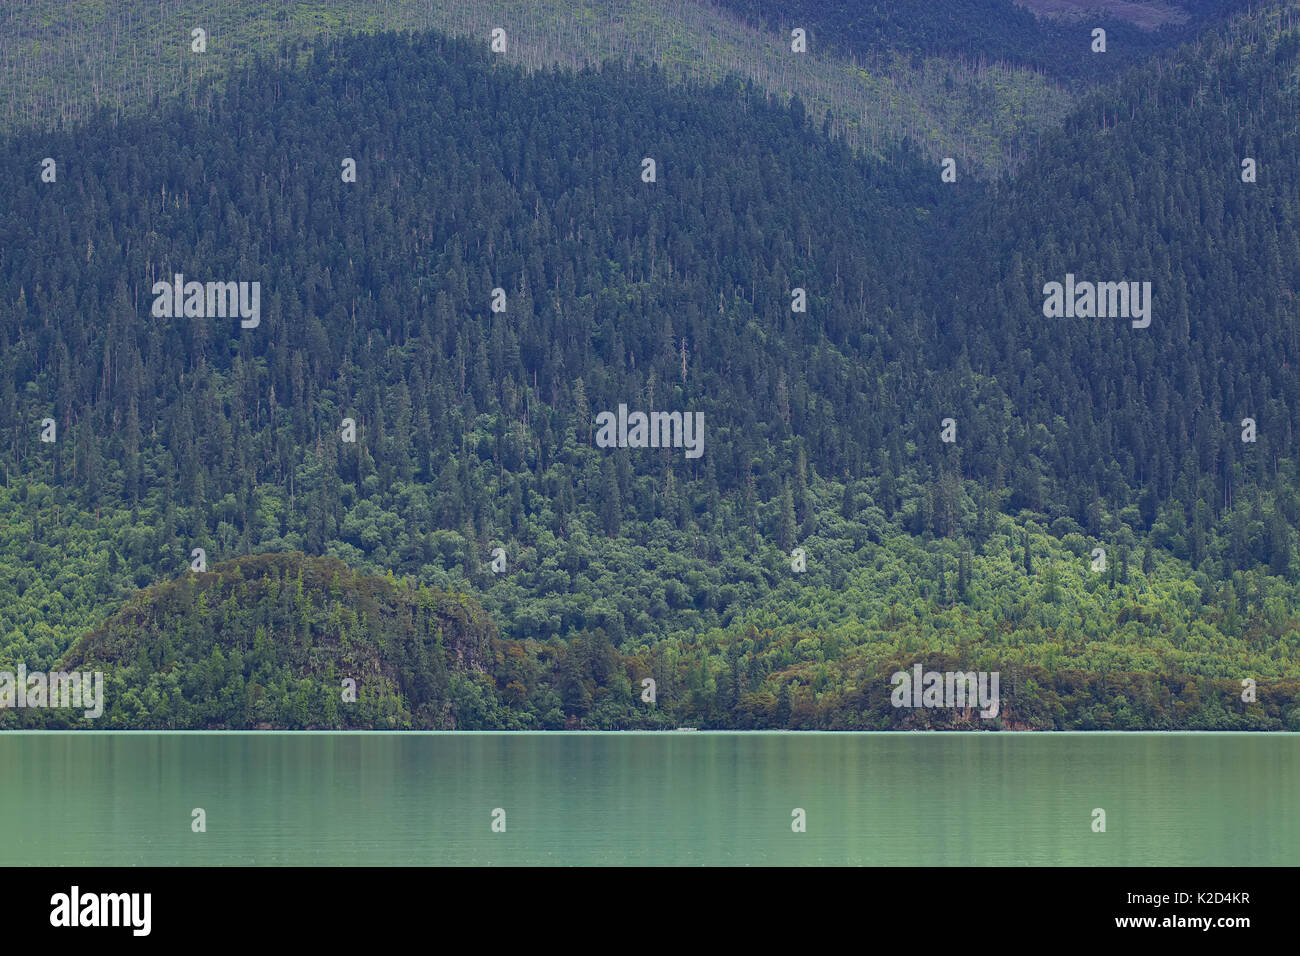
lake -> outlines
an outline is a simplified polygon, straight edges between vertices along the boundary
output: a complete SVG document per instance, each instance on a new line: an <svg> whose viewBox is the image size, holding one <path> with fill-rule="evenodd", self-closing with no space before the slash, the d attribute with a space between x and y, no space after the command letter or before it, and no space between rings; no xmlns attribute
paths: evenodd
<svg viewBox="0 0 1300 956"><path fill-rule="evenodd" d="M1300 734L1147 734L515 733L11 733L0 734L0 865L706 864L719 865L1294 865L1300 861ZM1106 832L1093 832L1093 809L1105 810ZM207 832L192 832L195 808L204 810ZM793 832L794 810L802 810L807 830Z"/></svg>

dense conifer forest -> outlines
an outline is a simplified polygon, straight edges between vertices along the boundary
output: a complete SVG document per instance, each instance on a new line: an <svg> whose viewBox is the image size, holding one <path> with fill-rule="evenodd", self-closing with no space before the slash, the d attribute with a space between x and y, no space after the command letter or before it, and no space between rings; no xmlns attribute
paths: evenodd
<svg viewBox="0 0 1300 956"><path fill-rule="evenodd" d="M0 667L105 669L108 707L95 727L674 728L1300 729L1300 449L1296 449L1300 179L1295 170L1300 24L1288 3L1265 6L1090 91L1014 172L986 183L904 141L858 151L803 104L744 80L686 84L651 62L526 71L475 40L387 33L287 45L147 114L12 132L0 146ZM929 669L1001 671L1000 716L891 707L889 675L919 662ZM1151 283L1150 319L1045 316L1044 287L1067 279ZM620 409L703 414L703 450L601 446L599 416ZM156 284L184 281L261 283L259 316L160 314ZM63 712L2 710L0 727L87 725ZM339 701L342 681L356 681L356 703Z"/></svg>
<svg viewBox="0 0 1300 956"><path fill-rule="evenodd" d="M1247 6L1239 0L1184 0L1149 5L1166 10L1166 17L1150 16L1151 29L1098 3L1096 11L1081 3L1084 12L1063 20L1035 16L1030 0L778 0L716 0L746 22L767 27L803 27L812 31L816 41L838 52L865 59L884 53L914 57L935 56L1014 64L1050 74L1075 87L1113 81L1117 71L1130 67L1168 46L1194 39L1198 31ZM1079 37L1094 28L1106 29L1110 47L1107 58L1080 55Z"/></svg>
<svg viewBox="0 0 1300 956"><path fill-rule="evenodd" d="M846 5L834 3L782 4L704 0L287 0L257 4L240 0L80 0L14 0L0 9L0 129L47 128L106 116L139 115L192 96L199 83L221 80L259 55L273 59L286 41L334 38L359 31L432 30L482 43L497 28L505 34L499 57L531 71L637 61L657 64L674 82L717 82L733 74L786 101L793 95L837 138L879 157L904 141L931 159L956 156L971 175L991 177L1022 162L1041 133L1062 121L1078 91L1092 83L1113 81L1123 69L1173 44L1246 0L1180 0L1189 20L1154 32L1102 18L1119 42L1100 60L1089 52L1086 24L1063 26L1037 19L1009 0L932 0ZM807 56L791 56L791 29L803 29ZM202 52L195 54L193 31L202 30Z"/></svg>

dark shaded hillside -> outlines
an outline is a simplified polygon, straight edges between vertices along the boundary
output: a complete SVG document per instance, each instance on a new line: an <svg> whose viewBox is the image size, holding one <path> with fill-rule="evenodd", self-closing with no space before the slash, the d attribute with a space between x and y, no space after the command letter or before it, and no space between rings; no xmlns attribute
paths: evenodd
<svg viewBox="0 0 1300 956"><path fill-rule="evenodd" d="M1292 119L1300 102L1298 21L1274 8L1139 71L1119 89L1092 95L1016 180L992 195L972 224L949 288L970 319L967 329L939 346L953 364L994 376L1020 414L1044 428L1002 446L1015 508L1070 501L1069 513L1093 532L1101 512L1128 513L1133 528L1154 531L1155 543L1214 575L1265 562L1274 573L1289 574L1300 508L1295 440L1300 398L1300 357L1295 290L1300 287L1300 176L1290 159L1300 148L1300 133ZM1150 280L1155 294L1150 328L1136 328L1121 318L1043 318L1043 285L1069 273L1083 280ZM1207 537L1217 526L1232 543L1218 554ZM1045 487L1035 474L1045 469L1067 477ZM1255 161L1258 181L1242 182L1245 158ZM1245 418L1257 424L1257 441L1242 441ZM999 277L987 295L972 294L990 275Z"/></svg>
<svg viewBox="0 0 1300 956"><path fill-rule="evenodd" d="M922 61L886 55L867 65L830 55L795 57L780 37L745 24L722 8L689 0L363 0L119 0L70 4L65 0L21 0L0 5L0 126L5 132L34 127L48 130L86 122L160 113L175 100L190 103L204 83L221 83L259 56L276 60L280 44L330 40L356 33L437 31L482 46L500 29L509 40L495 57L533 72L645 61L656 64L676 86L738 76L786 102L793 95L804 101L819 126L826 115L837 137L878 157L909 138L929 157L958 156L975 176L994 176L1022 160L1039 132L1061 121L1071 97L1060 84L1038 71L937 57ZM194 29L208 31L203 50L195 50Z"/></svg>
<svg viewBox="0 0 1300 956"><path fill-rule="evenodd" d="M1028 8L1011 0L701 0L727 8L748 23L788 32L793 27L804 27L816 48L865 58L890 54L921 56L958 57L975 62L1004 62L1033 68L1078 85L1110 84L1129 68L1181 42L1189 42L1209 24L1247 8L1247 0L1176 0L1170 5L1185 14L1184 22L1147 31L1118 15L1097 11L1067 22L1037 17ZM1107 30L1106 55L1094 55L1089 47L1093 27Z"/></svg>

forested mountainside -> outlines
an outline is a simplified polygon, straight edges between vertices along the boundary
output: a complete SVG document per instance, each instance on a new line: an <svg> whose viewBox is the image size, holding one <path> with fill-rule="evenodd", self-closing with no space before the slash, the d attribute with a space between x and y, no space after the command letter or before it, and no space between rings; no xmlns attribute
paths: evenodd
<svg viewBox="0 0 1300 956"><path fill-rule="evenodd" d="M467 40L383 35L335 41L240 72L158 117L5 138L0 174L0 414L9 425L0 436L0 666L107 665L113 726L322 726L348 667L372 668L368 711L348 711L348 726L571 726L908 727L945 718L888 706L889 673L918 660L1004 673L1002 727L1300 728L1295 343L1296 196L1294 112L1300 39L1290 3L1247 17L1090 98L1015 179L988 189L903 149L880 162L825 136L802 107L738 82L684 89L649 67L524 73ZM702 448L602 448L599 419L620 408L703 414ZM257 320L160 314L154 284L188 280L260 282ZM1150 281L1149 318L1045 316L1045 284ZM444 615L459 606L493 649L491 663L447 660ZM373 633L331 586L390 594ZM245 687L216 703L195 668ZM176 583L199 547L214 569ZM645 675L660 686L653 712L637 696ZM417 702L405 687L441 659ZM191 625L220 604L229 627ZM65 718L4 712L5 725ZM1259 702L1239 700L1244 678L1260 682ZM41 180L43 157L57 161L56 181Z"/></svg>
<svg viewBox="0 0 1300 956"><path fill-rule="evenodd" d="M1297 503L1291 495L1298 386L1295 288L1300 280L1300 177L1284 158L1300 147L1300 132L1290 120L1298 100L1296 22L1275 9L1143 70L1118 89L1091 96L1013 183L990 194L970 224L951 273L951 301L967 303L970 318L959 335L940 336L940 348L957 366L995 375L1020 415L1046 426L1041 445L1001 444L989 453L1010 463L1013 507L1073 499L1069 512L1082 517L1100 501L1113 513L1131 506L1166 545L1161 509L1186 512L1187 527L1170 517L1187 546L1172 549L1198 567L1215 558L1220 574L1261 559L1280 572L1291 560ZM1042 288L1067 275L1151 281L1156 303L1149 328L1135 329L1121 319L1044 321ZM1213 524L1228 529L1231 556L1213 554L1205 537ZM1057 487L1041 490L1029 471L1058 474ZM1244 418L1259 424L1257 442L1242 441ZM970 294L993 274L1000 279L988 295ZM1265 523L1262 537L1249 538L1250 516ZM1095 518L1082 522L1095 534Z"/></svg>
<svg viewBox="0 0 1300 956"><path fill-rule="evenodd" d="M434 30L484 44L500 30L499 57L531 70L641 61L659 66L675 82L717 82L734 74L783 99L797 96L820 125L851 146L881 157L906 139L932 159L955 156L969 175L990 177L1021 162L1041 132L1062 120L1072 97L1056 80L1034 69L945 55L939 48L917 57L880 50L850 57L815 45L795 55L789 35L745 24L732 11L700 0L278 0L274 3L194 0L123 0L70 4L63 0L16 0L0 6L0 127L9 130L142 114L161 109L176 97L192 101L203 81L221 79L259 56L275 60L284 41L334 37L354 31ZM1087 31L1078 31L1072 59L1091 57ZM967 22L961 4L945 4L944 16Z"/></svg>
<svg viewBox="0 0 1300 956"><path fill-rule="evenodd" d="M62 0L16 0L0 9L0 125L7 129L65 123L156 109L174 97L191 98L204 80L221 78L259 55L274 58L283 42L367 31L432 29L484 43L495 30L504 31L501 57L531 69L641 60L659 65L674 81L714 82L735 74L782 98L797 96L820 124L852 146L881 156L905 140L934 159L953 155L970 175L991 177L1022 162L1040 134L1065 117L1076 90L1115 80L1123 71L1246 5L1246 0L1178 0L1176 7L1146 4L1160 30L1140 29L1119 15L1065 22L1039 18L1011 0L892 0L888 3L797 0L479 0L287 0L275 3L146 0L69 4ZM1104 26L1110 39L1104 56L1092 52L1091 28ZM805 54L793 54L789 30L802 26L809 42Z"/></svg>
<svg viewBox="0 0 1300 956"><path fill-rule="evenodd" d="M1194 39L1200 30L1248 7L1246 0L1176 0L1166 3L1129 4L1135 9L1152 8L1146 17L1099 2L1076 17L1035 16L1034 6L1042 12L1058 5L1011 0L715 0L747 23L768 28L804 27L818 45L842 54L867 59L885 53L918 57L935 56L1013 64L1042 71L1075 86L1112 82L1120 73L1164 49ZM1094 56L1087 41L1095 27L1106 30L1107 56Z"/></svg>

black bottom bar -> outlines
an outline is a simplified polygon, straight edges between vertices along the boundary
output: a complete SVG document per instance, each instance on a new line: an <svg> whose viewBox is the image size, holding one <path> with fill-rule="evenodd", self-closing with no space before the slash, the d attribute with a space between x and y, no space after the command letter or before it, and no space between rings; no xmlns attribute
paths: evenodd
<svg viewBox="0 0 1300 956"><path fill-rule="evenodd" d="M1297 917L1285 872L1268 869L1066 869L918 868L849 872L806 869L623 869L611 873L582 867L551 873L483 869L329 868L12 868L0 874L9 939L61 937L83 943L99 940L225 943L361 943L392 931L419 931L435 942L444 931L459 937L470 926L483 943L536 932L538 941L562 933L656 947L717 936L734 942L751 939L766 949L786 934L806 940L857 935L866 946L892 939L911 947L932 939L939 952L1042 931L1038 940L1124 940L1135 946L1183 945L1195 939L1226 947L1294 936ZM604 928L618 936L594 936ZM91 927L71 923L118 923Z"/></svg>

